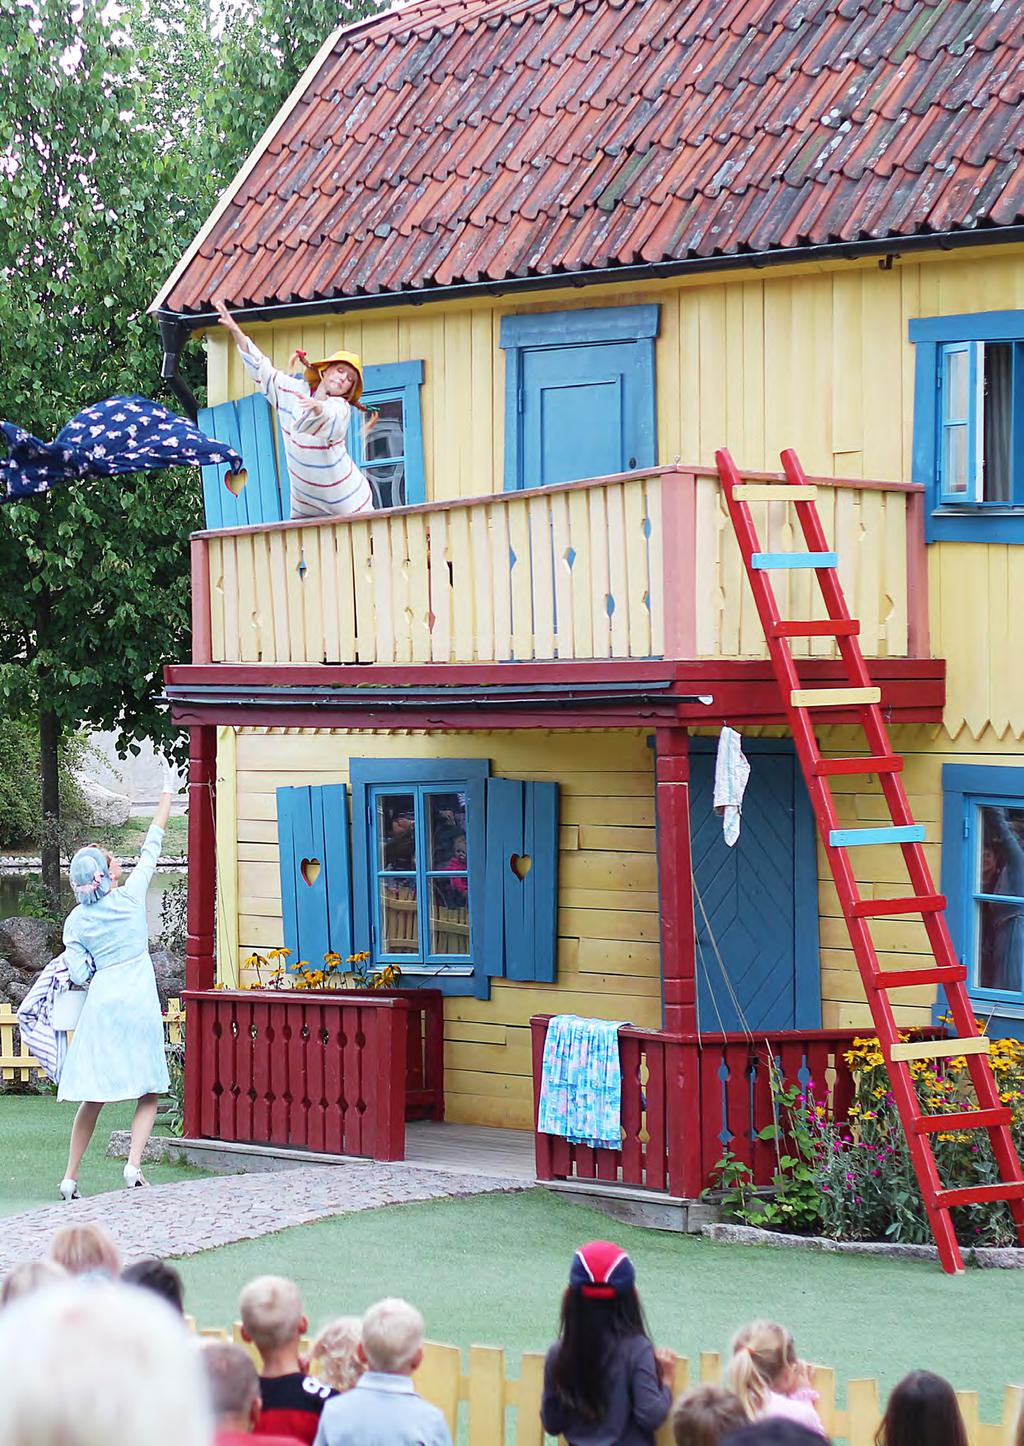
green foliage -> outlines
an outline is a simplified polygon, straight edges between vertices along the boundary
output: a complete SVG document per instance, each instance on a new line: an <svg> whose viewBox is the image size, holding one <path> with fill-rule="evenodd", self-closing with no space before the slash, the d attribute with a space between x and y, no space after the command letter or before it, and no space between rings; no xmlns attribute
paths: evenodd
<svg viewBox="0 0 1024 1446"><path fill-rule="evenodd" d="M161 931L158 941L160 946L172 953L179 954L184 953L187 937L187 874L181 873L164 892L161 901Z"/></svg>
<svg viewBox="0 0 1024 1446"><path fill-rule="evenodd" d="M37 734L31 726L16 719L0 719L0 851L38 851L42 838L42 820L39 787L39 743ZM74 776L86 745L80 737L70 734L61 750L59 779L63 825L62 842L66 848L75 842L89 820L89 809Z"/></svg>

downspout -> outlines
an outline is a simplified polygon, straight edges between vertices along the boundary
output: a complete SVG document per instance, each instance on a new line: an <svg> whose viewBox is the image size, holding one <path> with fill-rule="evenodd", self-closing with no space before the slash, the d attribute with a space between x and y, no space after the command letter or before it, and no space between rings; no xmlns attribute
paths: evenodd
<svg viewBox="0 0 1024 1446"><path fill-rule="evenodd" d="M198 414L198 402L188 385L178 372L178 367L182 350L189 333L188 328L178 319L171 317L161 317L159 322L163 354L160 377L166 382L192 422L196 423Z"/></svg>

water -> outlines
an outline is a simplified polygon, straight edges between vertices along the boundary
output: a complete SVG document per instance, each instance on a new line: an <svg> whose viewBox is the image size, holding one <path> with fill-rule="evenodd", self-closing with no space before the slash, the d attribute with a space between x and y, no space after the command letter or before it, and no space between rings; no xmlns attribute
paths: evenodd
<svg viewBox="0 0 1024 1446"><path fill-rule="evenodd" d="M177 870L156 871L147 896L147 913L151 942L155 940L162 930L161 903L164 892L183 875ZM21 901L27 882L33 878L38 880L39 874L21 873L0 874L0 918L22 917ZM62 903L65 912L69 912L74 905L75 901L69 886L65 882Z"/></svg>

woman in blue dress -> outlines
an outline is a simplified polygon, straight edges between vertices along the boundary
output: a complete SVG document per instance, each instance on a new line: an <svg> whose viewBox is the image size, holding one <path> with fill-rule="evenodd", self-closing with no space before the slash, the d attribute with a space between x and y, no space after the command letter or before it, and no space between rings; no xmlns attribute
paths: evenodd
<svg viewBox="0 0 1024 1446"><path fill-rule="evenodd" d="M123 887L117 887L122 872L120 862L98 847L81 848L72 858L69 875L78 903L66 920L63 936L68 971L75 985L89 984L86 999L71 1040L59 1082L58 1099L80 1101L72 1129L67 1168L59 1189L64 1200L78 1197L78 1171L104 1102L136 1099L128 1161L123 1170L126 1187L146 1185L141 1168L142 1156L155 1120L159 1094L169 1088L161 1011L149 946L146 896L160 853L172 796L166 785L134 870Z"/></svg>

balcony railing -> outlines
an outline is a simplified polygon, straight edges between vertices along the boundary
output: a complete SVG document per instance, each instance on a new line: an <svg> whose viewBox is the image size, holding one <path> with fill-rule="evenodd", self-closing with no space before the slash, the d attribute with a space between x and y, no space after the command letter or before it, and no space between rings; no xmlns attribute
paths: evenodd
<svg viewBox="0 0 1024 1446"><path fill-rule="evenodd" d="M285 523L197 534L193 541L194 661L241 663L460 663L546 660L759 658L766 649L715 473L707 468L674 468L388 511L354 519ZM823 526L840 559L840 574L867 656L927 656L927 605L921 489L913 484L817 479ZM777 576L776 587L785 616L824 615L814 577L800 570ZM800 547L790 510L782 502L752 506L762 542L772 552ZM793 647L819 657L833 656L833 642L813 638Z"/></svg>

